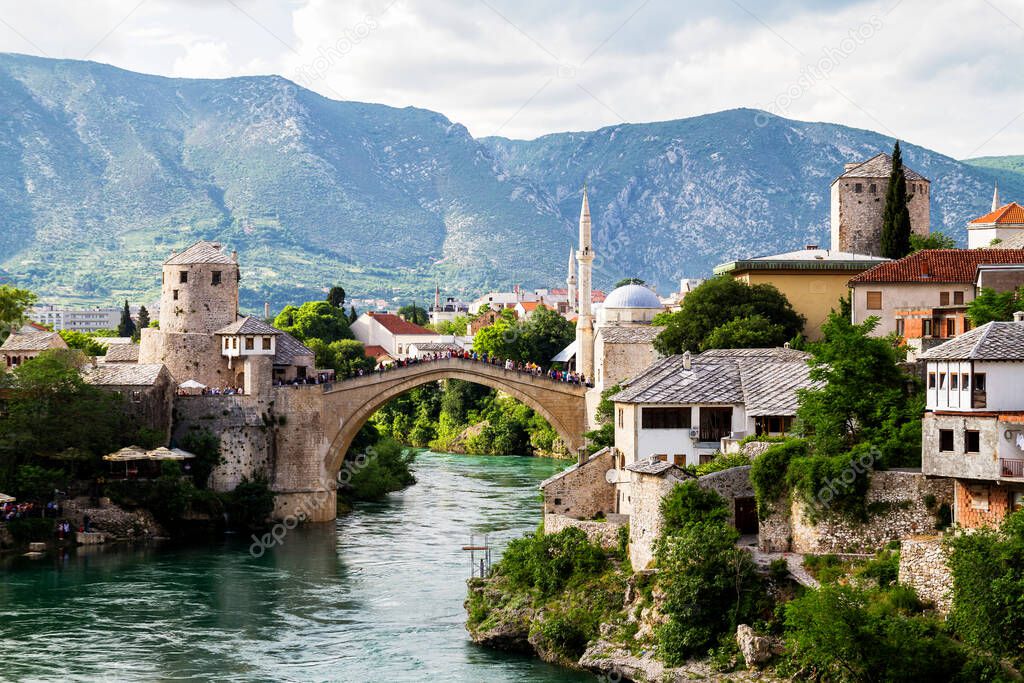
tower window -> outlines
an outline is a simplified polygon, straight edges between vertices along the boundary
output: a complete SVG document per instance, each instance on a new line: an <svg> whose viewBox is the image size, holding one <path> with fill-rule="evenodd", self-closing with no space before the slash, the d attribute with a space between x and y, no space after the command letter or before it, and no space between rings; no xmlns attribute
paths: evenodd
<svg viewBox="0 0 1024 683"><path fill-rule="evenodd" d="M212 285L215 286L220 285L222 280L222 271L212 271Z"/></svg>
<svg viewBox="0 0 1024 683"><path fill-rule="evenodd" d="M245 337L245 350L254 350L254 337Z"/></svg>
<svg viewBox="0 0 1024 683"><path fill-rule="evenodd" d="M854 189L855 193L861 193L862 191L862 184L860 183L855 183Z"/></svg>
<svg viewBox="0 0 1024 683"><path fill-rule="evenodd" d="M869 185L869 192L874 195L877 191L877 185L873 183Z"/></svg>
<svg viewBox="0 0 1024 683"><path fill-rule="evenodd" d="M178 300L179 296L179 290L176 289L172 291L173 300Z"/></svg>
<svg viewBox="0 0 1024 683"><path fill-rule="evenodd" d="M188 282L188 272L186 271L181 271L180 274L180 283L184 284Z"/></svg>

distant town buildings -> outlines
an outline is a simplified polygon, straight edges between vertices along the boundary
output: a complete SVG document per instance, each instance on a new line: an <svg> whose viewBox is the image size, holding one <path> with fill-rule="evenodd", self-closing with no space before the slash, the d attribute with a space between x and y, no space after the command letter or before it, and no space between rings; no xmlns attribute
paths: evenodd
<svg viewBox="0 0 1024 683"><path fill-rule="evenodd" d="M87 333L102 330L116 329L120 323L123 309L118 307L72 307L47 304L38 304L30 308L27 314L28 318L40 324L51 326L53 330L70 330ZM138 319L139 306L130 306L130 313L134 320ZM159 311L159 306L154 306L149 312L152 319L157 319Z"/></svg>
<svg viewBox="0 0 1024 683"><path fill-rule="evenodd" d="M380 347L390 359L399 360L419 355L412 347L419 343L421 351L424 344L430 343L441 344L454 344L455 339L454 335L441 335L434 331L412 323L395 314L387 313L368 312L360 316L351 326L353 336L367 347Z"/></svg>
<svg viewBox="0 0 1024 683"><path fill-rule="evenodd" d="M972 249L992 247L1005 248L1019 248L1024 237L1024 207L1014 202L1000 206L994 206L991 212L973 220L967 225L968 241L968 247ZM998 201L998 190L994 202Z"/></svg>
<svg viewBox="0 0 1024 683"><path fill-rule="evenodd" d="M875 256L881 256L881 242L882 220L893 160L888 154L880 153L863 162L845 164L844 172L831 183L831 246L834 251ZM928 236L930 227L930 181L904 164L903 168L906 179L907 202L913 234Z"/></svg>

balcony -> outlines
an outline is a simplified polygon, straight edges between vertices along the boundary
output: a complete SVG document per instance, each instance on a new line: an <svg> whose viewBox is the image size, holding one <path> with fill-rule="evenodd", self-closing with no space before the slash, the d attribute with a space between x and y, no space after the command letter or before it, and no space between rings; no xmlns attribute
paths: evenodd
<svg viewBox="0 0 1024 683"><path fill-rule="evenodd" d="M1008 479L1024 479L1024 459L1014 459L1000 458L999 461L1001 478Z"/></svg>

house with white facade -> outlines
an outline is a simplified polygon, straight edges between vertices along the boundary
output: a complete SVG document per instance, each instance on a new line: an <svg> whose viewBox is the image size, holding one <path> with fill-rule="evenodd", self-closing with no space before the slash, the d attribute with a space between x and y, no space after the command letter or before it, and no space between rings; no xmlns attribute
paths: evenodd
<svg viewBox="0 0 1024 683"><path fill-rule="evenodd" d="M951 478L955 480L953 522L967 528L997 525L1009 513L1024 507L1024 354L1024 313L1016 313L1014 322L990 322L928 351L919 357L926 362L926 408L922 430L922 470L925 475Z"/></svg>
<svg viewBox="0 0 1024 683"><path fill-rule="evenodd" d="M789 431L798 406L797 391L816 386L809 378L809 354L786 348L768 349L731 349L711 350L695 356L686 353L661 359L644 372L625 383L622 391L614 395L615 447L618 453L615 480L617 488L616 513L631 514L629 483L638 464L654 460L682 466L705 463L724 450L723 441L739 439L747 435L783 435Z"/></svg>
<svg viewBox="0 0 1024 683"><path fill-rule="evenodd" d="M391 359L402 360L415 355L410 347L415 344L438 343L454 344L456 338L452 335L443 335L410 322L395 314L388 313L366 312L350 325L355 338L367 347L381 347Z"/></svg>

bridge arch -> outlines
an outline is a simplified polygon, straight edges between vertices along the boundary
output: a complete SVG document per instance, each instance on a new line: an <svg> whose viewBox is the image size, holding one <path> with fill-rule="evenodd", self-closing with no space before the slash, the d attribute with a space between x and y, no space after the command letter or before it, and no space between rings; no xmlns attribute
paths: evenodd
<svg viewBox="0 0 1024 683"><path fill-rule="evenodd" d="M475 361L454 358L425 362L340 382L324 393L324 405L339 418L334 434L326 434L329 444L323 465L326 473L333 477L340 470L346 453L357 433L375 412L392 399L421 385L444 379L457 379L484 385L504 392L531 408L547 420L572 453L583 446L586 427L586 387L552 380L548 378Z"/></svg>

